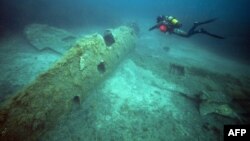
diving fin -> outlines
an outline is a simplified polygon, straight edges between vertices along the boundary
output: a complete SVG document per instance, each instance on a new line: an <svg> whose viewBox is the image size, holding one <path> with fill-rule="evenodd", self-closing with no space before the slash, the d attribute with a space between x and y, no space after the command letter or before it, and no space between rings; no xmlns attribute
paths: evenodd
<svg viewBox="0 0 250 141"><path fill-rule="evenodd" d="M225 37L224 37L210 33L204 29L202 27L199 31L199 33L202 33L210 36L218 39L225 39Z"/></svg>
<svg viewBox="0 0 250 141"><path fill-rule="evenodd" d="M196 27L201 25L206 24L213 22L217 20L217 18L212 18L214 19L210 19L206 21L198 22L194 22L194 24Z"/></svg>

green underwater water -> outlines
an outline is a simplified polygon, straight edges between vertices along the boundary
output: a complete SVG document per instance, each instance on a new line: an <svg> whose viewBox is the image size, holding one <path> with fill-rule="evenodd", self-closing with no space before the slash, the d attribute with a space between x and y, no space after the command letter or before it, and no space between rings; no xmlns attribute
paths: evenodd
<svg viewBox="0 0 250 141"><path fill-rule="evenodd" d="M230 1L226 0L210 0L205 2L198 0L165 0L160 1L150 0L112 0L72 0L29 0L21 2L16 0L0 0L0 7L0 141L20 141L24 140L49 141L219 141L223 140L223 126L227 124L250 124L250 61L249 49L250 23L249 0ZM168 26L166 34L157 29L149 31L150 27L154 26L161 15L174 17L184 31L189 31L195 22L201 23L209 19L216 19L196 27L197 32L206 34L196 34L187 38L173 34ZM225 37L224 41L215 39L213 34ZM134 30L125 27L117 28L124 25L134 28ZM133 45L136 38L136 46Z"/></svg>
<svg viewBox="0 0 250 141"><path fill-rule="evenodd" d="M180 41L178 38L171 37L166 40L156 34L154 38L147 35L143 35L138 39L136 49L129 54L106 80L92 89L86 99L76 100L71 112L58 119L56 126L47 131L40 136L38 140L45 141L66 141L70 140L75 141L129 141L133 140L158 141L173 140L177 141L188 140L206 141L213 140L222 140L223 136L223 124L231 124L248 123L248 118L241 115L247 114L250 110L242 107L247 103L240 103L243 98L249 96L249 66L221 57L202 49L191 41L185 40ZM2 54L2 70L5 74L2 80L9 80L13 84L19 84L21 88L34 80L37 75L47 70L51 64L61 57L55 52L46 50L40 52L19 40L15 42L21 47L26 47L25 50L16 51L16 46L5 42L10 46L2 49L6 49L9 53ZM15 91L14 89L6 87L7 82L3 87ZM13 75L13 72L19 72L19 74Z"/></svg>
<svg viewBox="0 0 250 141"><path fill-rule="evenodd" d="M109 140L113 141L120 140L128 141L133 140L159 141L172 140L180 141L185 140L223 140L223 124L237 124L246 122L246 120L240 117L240 113L244 113L243 109L238 107L239 105L232 101L232 97L227 95L227 90L231 87L244 87L245 84L241 85L238 78L219 71L219 66L216 71L203 68L192 63L194 57L182 62L176 59L175 52L181 53L183 48L179 47L173 49L173 46L166 52L158 48L160 50L152 49L143 47L143 52L140 43L138 45L134 52L129 55L117 68L111 76L99 86L94 88L90 95L67 116L59 121L59 123L55 128L44 135L41 140L91 140L104 141ZM190 49L193 54L192 47L190 44ZM184 66L184 73L181 71ZM187 54L188 49L184 49Z"/></svg>

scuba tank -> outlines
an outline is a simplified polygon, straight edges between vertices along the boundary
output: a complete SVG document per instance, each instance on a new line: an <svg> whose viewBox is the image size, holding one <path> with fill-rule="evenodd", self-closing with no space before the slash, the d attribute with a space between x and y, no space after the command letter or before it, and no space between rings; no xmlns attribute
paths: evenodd
<svg viewBox="0 0 250 141"><path fill-rule="evenodd" d="M167 21L175 27L181 27L182 25L175 17L171 16L167 16L165 17Z"/></svg>
<svg viewBox="0 0 250 141"><path fill-rule="evenodd" d="M156 20L156 23L158 23L150 28L149 27L149 31L153 30L157 28L159 28L160 31L165 33L169 31L169 32L173 32L171 31L175 28L178 28L182 26L182 25L177 19L172 16L168 16L160 15L162 16L158 16Z"/></svg>

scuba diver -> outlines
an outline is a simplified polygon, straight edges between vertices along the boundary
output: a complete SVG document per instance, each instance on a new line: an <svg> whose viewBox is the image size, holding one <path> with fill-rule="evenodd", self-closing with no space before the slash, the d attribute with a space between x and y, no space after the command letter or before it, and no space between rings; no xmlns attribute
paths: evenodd
<svg viewBox="0 0 250 141"><path fill-rule="evenodd" d="M163 16L158 16L156 20L157 20L157 24L150 28L149 31L151 31L158 28L161 32L166 33L166 32L171 33L173 33L180 36L185 37L189 37L196 34L203 34L216 38L220 39L224 39L224 37L217 35L211 33L207 31L203 28L200 28L196 30L197 27L201 25L207 24L215 21L217 19L211 19L206 21L200 22L194 22L193 26L190 28L188 32L181 30L182 25L177 19L172 16L165 16L161 15Z"/></svg>

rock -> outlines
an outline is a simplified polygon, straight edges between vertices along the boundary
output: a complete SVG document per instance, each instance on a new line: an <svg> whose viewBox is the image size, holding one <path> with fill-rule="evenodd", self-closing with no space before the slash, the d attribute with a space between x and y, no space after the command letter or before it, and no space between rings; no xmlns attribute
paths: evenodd
<svg viewBox="0 0 250 141"><path fill-rule="evenodd" d="M76 40L76 36L64 30L46 25L38 24L31 24L26 27L24 31L26 37L30 43L32 45L39 50L44 50L49 49L61 54L68 50L69 50L72 45Z"/></svg>
<svg viewBox="0 0 250 141"><path fill-rule="evenodd" d="M204 91L206 92L202 92L201 98L203 101L212 102L228 103L232 101L232 98L229 96L220 91Z"/></svg>
<svg viewBox="0 0 250 141"><path fill-rule="evenodd" d="M200 105L200 110L199 108L200 115L205 116L209 114L213 114L212 113L216 114L230 118L236 119L240 121L241 121L241 119L238 115L228 104L224 103L207 102L202 102Z"/></svg>

